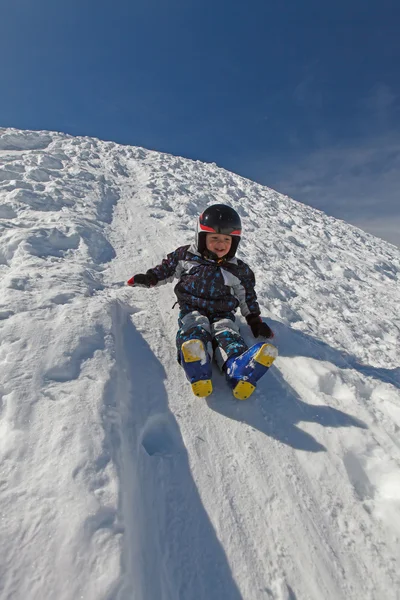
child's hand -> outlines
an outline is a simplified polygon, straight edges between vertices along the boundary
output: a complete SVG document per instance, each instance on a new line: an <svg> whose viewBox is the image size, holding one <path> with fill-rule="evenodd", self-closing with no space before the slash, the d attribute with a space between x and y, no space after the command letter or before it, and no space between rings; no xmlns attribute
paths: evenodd
<svg viewBox="0 0 400 600"><path fill-rule="evenodd" d="M256 337L260 336L262 337L269 338L273 338L274 334L270 327L265 322L261 321L261 322L256 329L257 333L255 333L252 327L253 335Z"/></svg>
<svg viewBox="0 0 400 600"><path fill-rule="evenodd" d="M246 317L247 322L251 329L253 334L256 338L260 336L267 338L271 338L274 337L274 334L270 327L264 322L262 321L261 316L251 314Z"/></svg>
<svg viewBox="0 0 400 600"><path fill-rule="evenodd" d="M145 274L137 274L132 277L127 281L127 285L133 287L144 287L149 288L154 286L158 282L154 275L150 273Z"/></svg>

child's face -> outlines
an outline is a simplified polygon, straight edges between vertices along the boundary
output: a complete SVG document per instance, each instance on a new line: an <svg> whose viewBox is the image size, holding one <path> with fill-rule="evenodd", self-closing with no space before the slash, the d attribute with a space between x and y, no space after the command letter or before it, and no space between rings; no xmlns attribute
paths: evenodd
<svg viewBox="0 0 400 600"><path fill-rule="evenodd" d="M207 233L206 238L206 246L209 251L212 252L218 256L218 258L221 258L227 254L231 248L232 240L231 236L222 234Z"/></svg>

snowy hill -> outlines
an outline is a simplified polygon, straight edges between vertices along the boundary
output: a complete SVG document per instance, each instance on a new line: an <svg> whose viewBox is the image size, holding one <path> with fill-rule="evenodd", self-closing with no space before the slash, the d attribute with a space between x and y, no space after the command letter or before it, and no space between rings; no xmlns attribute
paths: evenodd
<svg viewBox="0 0 400 600"><path fill-rule="evenodd" d="M107 142L52 133L0 129L0 466L0 598L22 600L359 600L394 600L400 598L400 319L400 250L357 229L216 166ZM260 305L275 333L280 356L248 403L234 400L216 370L214 392L206 401L194 398L174 355L177 312L172 284L151 290L125 288L120 282L159 263L166 253L193 239L196 215L211 202L230 203L241 215L245 232L239 253L255 270ZM243 322L243 333L251 343L251 334Z"/></svg>

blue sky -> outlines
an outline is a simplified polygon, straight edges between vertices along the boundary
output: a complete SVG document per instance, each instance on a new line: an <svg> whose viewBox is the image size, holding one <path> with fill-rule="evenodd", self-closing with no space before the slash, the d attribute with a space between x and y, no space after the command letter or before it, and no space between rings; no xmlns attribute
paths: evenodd
<svg viewBox="0 0 400 600"><path fill-rule="evenodd" d="M400 245L400 5L394 0L317 2L313 0L272 2L267 0L230 1L154 0L71 0L67 4L50 0L15 0L0 4L0 125L29 129L48 129L79 135L88 135L211 162L272 187Z"/></svg>

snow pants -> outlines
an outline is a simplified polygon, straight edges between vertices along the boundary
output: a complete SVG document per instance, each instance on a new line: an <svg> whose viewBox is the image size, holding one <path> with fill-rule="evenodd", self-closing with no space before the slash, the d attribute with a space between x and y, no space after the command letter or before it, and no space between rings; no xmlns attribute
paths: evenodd
<svg viewBox="0 0 400 600"><path fill-rule="evenodd" d="M178 320L179 328L176 338L176 342L178 353L178 360L180 363L180 357L181 347L184 342L191 339L199 339L203 342L211 361L214 356L218 366L222 371L225 363L228 358L242 354L248 347L240 333L238 324L233 313L229 313L215 316L201 314L198 310L187 313L181 312Z"/></svg>

